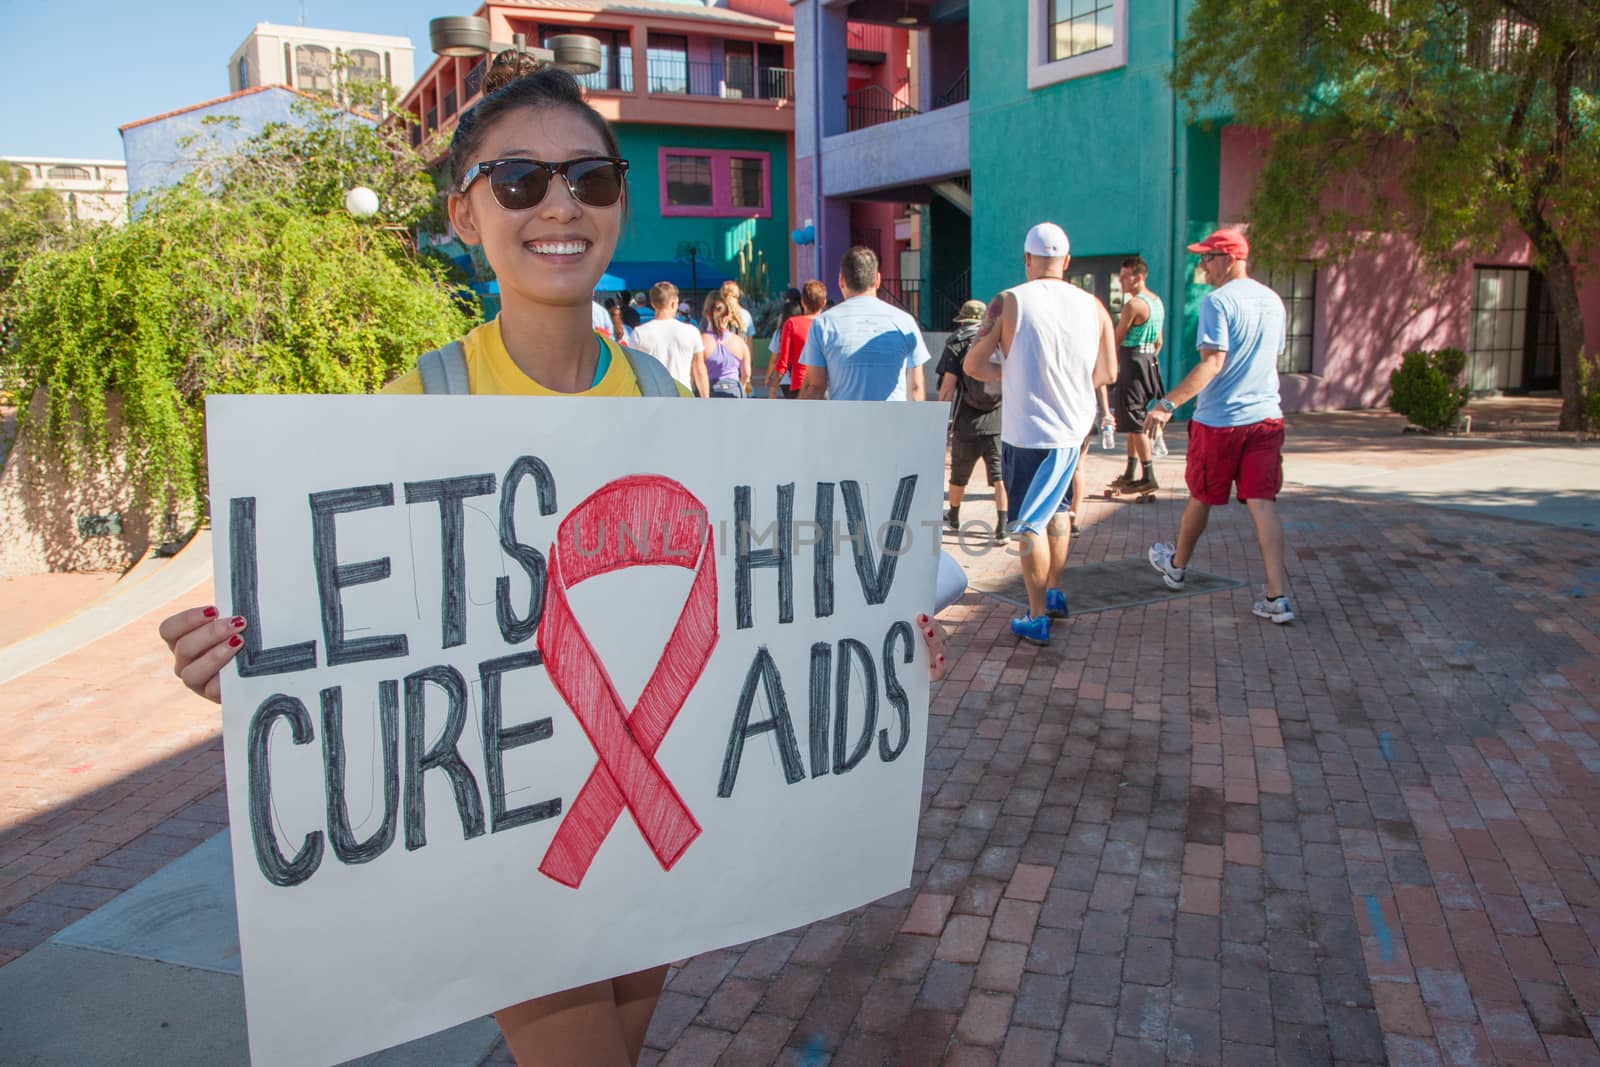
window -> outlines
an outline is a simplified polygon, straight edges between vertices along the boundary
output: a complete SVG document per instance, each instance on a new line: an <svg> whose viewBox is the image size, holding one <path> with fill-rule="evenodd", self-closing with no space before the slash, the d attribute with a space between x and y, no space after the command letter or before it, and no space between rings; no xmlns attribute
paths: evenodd
<svg viewBox="0 0 1600 1067"><path fill-rule="evenodd" d="M650 93L687 93L689 89L688 41L686 37L651 33L648 37L647 65Z"/></svg>
<svg viewBox="0 0 1600 1067"><path fill-rule="evenodd" d="M377 82L384 80L382 59L379 54L370 50L356 49L349 52L349 77L354 81Z"/></svg>
<svg viewBox="0 0 1600 1067"><path fill-rule="evenodd" d="M86 169L81 167L68 165L50 166L47 177L52 180L68 180L83 181L92 179L92 174Z"/></svg>
<svg viewBox="0 0 1600 1067"><path fill-rule="evenodd" d="M771 158L767 153L689 148L661 148L659 155L662 215L753 219L771 217Z"/></svg>
<svg viewBox="0 0 1600 1067"><path fill-rule="evenodd" d="M666 160L666 198L663 206L678 207L710 207L713 202L711 171L711 157L694 155L667 155Z"/></svg>
<svg viewBox="0 0 1600 1067"><path fill-rule="evenodd" d="M1315 265L1307 261L1283 267L1261 269L1255 278L1274 290L1284 302L1286 314L1286 346L1277 361L1279 374L1308 374L1313 372L1313 348L1315 293Z"/></svg>
<svg viewBox="0 0 1600 1067"><path fill-rule="evenodd" d="M296 85L301 88L316 92L328 92L332 90L332 53L329 49L315 45L301 45L295 47L296 67Z"/></svg>
<svg viewBox="0 0 1600 1067"><path fill-rule="evenodd" d="M630 33L625 30L596 29L586 26L560 25L547 24L540 27L540 37L544 47L550 47L550 39L559 35L577 33L597 39L601 46L600 69L592 74L577 76L577 80L588 90L633 92L633 59Z"/></svg>
<svg viewBox="0 0 1600 1067"><path fill-rule="evenodd" d="M249 87L248 72L248 61L246 56L240 56L237 62L236 70L237 82L236 89L241 90Z"/></svg>
<svg viewBox="0 0 1600 1067"><path fill-rule="evenodd" d="M1530 271L1526 268L1476 267L1474 271L1474 285L1469 356L1466 376L1470 389L1477 392L1521 387L1527 326Z"/></svg>
<svg viewBox="0 0 1600 1067"><path fill-rule="evenodd" d="M1033 89L1122 67L1127 63L1127 0L1026 0L1028 7L1028 85Z"/></svg>
<svg viewBox="0 0 1600 1067"><path fill-rule="evenodd" d="M1112 46L1115 39L1115 5L1113 0L1051 0L1051 23L1050 60L1062 60Z"/></svg>
<svg viewBox="0 0 1600 1067"><path fill-rule="evenodd" d="M729 161L730 175L730 202L734 207L749 208L761 208L764 199L763 184L766 160L750 157L731 157Z"/></svg>

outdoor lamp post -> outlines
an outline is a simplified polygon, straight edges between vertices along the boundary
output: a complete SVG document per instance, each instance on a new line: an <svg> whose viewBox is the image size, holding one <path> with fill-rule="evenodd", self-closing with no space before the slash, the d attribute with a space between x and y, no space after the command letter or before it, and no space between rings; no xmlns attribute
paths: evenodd
<svg viewBox="0 0 1600 1067"><path fill-rule="evenodd" d="M527 45L525 34L515 33L511 42L491 41L488 19L474 16L448 16L431 19L429 26L430 46L435 53L442 56L475 57L515 49L529 56L542 65L549 65L576 75L593 74L601 69L602 47L597 39L579 34L563 34L551 38L549 48Z"/></svg>

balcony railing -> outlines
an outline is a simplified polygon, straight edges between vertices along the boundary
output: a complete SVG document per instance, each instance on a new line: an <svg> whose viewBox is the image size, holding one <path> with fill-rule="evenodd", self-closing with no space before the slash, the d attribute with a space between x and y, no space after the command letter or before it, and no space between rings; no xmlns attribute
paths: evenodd
<svg viewBox="0 0 1600 1067"><path fill-rule="evenodd" d="M732 57L724 63L658 58L648 60L648 91L653 94L676 94L731 99L735 98L793 100L793 70L785 68L756 68L746 57Z"/></svg>
<svg viewBox="0 0 1600 1067"><path fill-rule="evenodd" d="M890 50L890 44L896 31L884 25L852 23L847 26L847 48L852 51L867 51L887 54Z"/></svg>
<svg viewBox="0 0 1600 1067"><path fill-rule="evenodd" d="M881 86L870 85L846 94L847 116L847 129L853 131L885 123L912 117L920 113L917 109Z"/></svg>

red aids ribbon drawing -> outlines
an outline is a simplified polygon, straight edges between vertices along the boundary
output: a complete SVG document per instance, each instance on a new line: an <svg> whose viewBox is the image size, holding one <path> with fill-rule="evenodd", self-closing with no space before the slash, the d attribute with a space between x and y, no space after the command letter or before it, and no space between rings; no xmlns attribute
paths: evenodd
<svg viewBox="0 0 1600 1067"><path fill-rule="evenodd" d="M701 674L718 639L714 543L707 508L682 485L665 477L638 475L608 483L577 506L561 524L549 556L546 599L537 640L548 675L580 723L599 759L555 835L538 869L554 880L576 889L625 805L662 868L670 869L702 830L653 756ZM630 713L572 611L566 590L586 579L627 567L673 565L696 571L684 608L647 684Z"/></svg>

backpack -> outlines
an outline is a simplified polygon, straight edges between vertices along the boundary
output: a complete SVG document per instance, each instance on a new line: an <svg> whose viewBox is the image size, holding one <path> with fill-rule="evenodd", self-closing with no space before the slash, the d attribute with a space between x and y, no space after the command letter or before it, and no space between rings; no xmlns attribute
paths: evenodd
<svg viewBox="0 0 1600 1067"><path fill-rule="evenodd" d="M961 404L978 412L988 412L998 408L1002 399L1001 381L983 381L967 375L963 368L958 377ZM977 333L976 327L972 327L965 337L959 332L947 342L956 358L958 366L976 339Z"/></svg>
<svg viewBox="0 0 1600 1067"><path fill-rule="evenodd" d="M470 393L464 349L461 341L457 340L423 355L416 361L424 393L431 395L462 395ZM643 397L680 397L676 384L659 361L652 356L626 346L619 345L639 384Z"/></svg>

